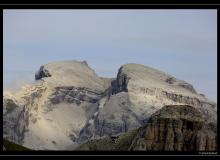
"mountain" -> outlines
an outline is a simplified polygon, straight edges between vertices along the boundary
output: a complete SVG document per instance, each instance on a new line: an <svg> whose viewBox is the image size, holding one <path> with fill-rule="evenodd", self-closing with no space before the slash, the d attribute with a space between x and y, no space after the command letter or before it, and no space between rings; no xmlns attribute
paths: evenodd
<svg viewBox="0 0 220 160"><path fill-rule="evenodd" d="M192 85L156 69L138 64L131 63L123 65L120 67L116 78L107 78L99 77L88 65L86 61L81 62L77 61L61 61L42 65L35 75L36 82L32 85L25 86L19 91L14 93L8 92L4 92L3 99L3 134L4 138L34 150L72 150L76 149L82 144L102 138L117 137L130 131L140 128L148 124L152 116L167 105L174 106L179 106L183 105L190 106L198 112L202 116L203 126L217 125L217 104L209 100L203 95L196 92ZM132 141L133 148L137 149L137 142ZM217 134L209 128L207 128L212 134ZM174 113L179 113L176 109ZM140 134L139 138L144 136ZM181 120L181 117L176 118Z"/></svg>

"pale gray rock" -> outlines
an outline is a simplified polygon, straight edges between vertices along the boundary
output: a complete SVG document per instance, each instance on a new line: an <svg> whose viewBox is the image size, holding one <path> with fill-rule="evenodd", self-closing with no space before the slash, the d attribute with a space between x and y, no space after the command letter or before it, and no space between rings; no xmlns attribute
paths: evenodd
<svg viewBox="0 0 220 160"><path fill-rule="evenodd" d="M86 61L81 62L77 61L62 61L60 62L54 62L43 65L35 75L36 83L25 87L16 93L5 93L3 99L3 124L3 137L12 141L32 149L68 150L72 150L80 144L88 140L108 136L114 136L142 126L147 123L152 114L159 110L166 105L190 105L198 110L203 115L205 123L211 123L216 124L217 114L217 110L216 103L209 101L206 97L196 93L192 85L184 81L175 78L161 71L145 66L137 64L126 64L120 67L116 78L107 78L99 77L89 66ZM202 144L204 132L199 135ZM171 131L169 134L172 139L173 134ZM207 133L211 128L207 128Z"/></svg>
<svg viewBox="0 0 220 160"><path fill-rule="evenodd" d="M106 102L103 107L99 111L95 119L93 124L86 125L82 131L78 140L80 142L84 142L89 139L94 138L105 136L114 135L125 132L132 129L137 128L141 126L146 123L151 115L155 112L160 109L165 105L180 104L190 105L196 108L203 113L205 121L208 123L211 122L216 123L217 114L216 109L216 104L210 101L196 92L192 85L181 80L179 80L165 73L155 69L141 65L137 64L128 64L121 66L118 72L116 80L112 80L111 85L111 95Z"/></svg>

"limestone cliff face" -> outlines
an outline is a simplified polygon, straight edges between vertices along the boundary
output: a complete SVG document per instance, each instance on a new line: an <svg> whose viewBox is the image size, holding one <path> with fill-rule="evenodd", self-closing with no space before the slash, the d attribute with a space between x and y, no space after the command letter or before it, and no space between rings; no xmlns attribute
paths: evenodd
<svg viewBox="0 0 220 160"><path fill-rule="evenodd" d="M196 92L192 85L184 81L175 78L161 71L145 66L137 64L126 64L120 67L116 78L103 78L98 76L88 65L85 61L81 62L77 61L63 61L46 64L40 67L35 76L36 82L32 85L27 86L15 93L10 93L4 94L3 101L4 111L3 137L32 149L68 150L72 150L80 144L91 139L109 136L115 136L143 126L148 122L151 115L166 105L190 105L202 115L203 122L206 127L202 132L198 132L196 142L206 143L211 142L206 146L212 145L211 136L208 141L206 138L210 130L210 126L216 126L217 110L216 103L210 101L204 96ZM169 122L160 120L162 121L158 125L166 124ZM181 122L184 127L186 122ZM167 130L165 126L163 130Z"/></svg>
<svg viewBox="0 0 220 160"><path fill-rule="evenodd" d="M101 98L106 95L110 81L107 79L98 77L92 69L88 65L86 62L70 61L64 62L55 62L41 66L35 76L36 80L35 84L24 87L19 91L15 93L5 93L3 98L4 100L4 138L33 149L47 149L58 150L62 149L66 150L69 146L73 147L77 144L75 142L79 135L81 129L86 125L98 108L98 103Z"/></svg>
<svg viewBox="0 0 220 160"><path fill-rule="evenodd" d="M39 106L40 105L39 100L45 93L46 88L41 84L36 84L36 85L22 90L22 94L20 91L19 96L18 96L10 94L6 94L3 98L3 132L4 138L6 138L20 144L24 143L23 142L25 132L28 130L28 126L30 121L35 121L35 116L38 112Z"/></svg>
<svg viewBox="0 0 220 160"><path fill-rule="evenodd" d="M185 104L193 106L199 110L204 113L206 120L213 121L213 122L217 120L216 117L217 106L216 103L209 101L207 98L196 92L192 85L184 81L177 79L174 77L158 70L148 67L141 65L132 63L124 65L120 68L118 73L116 83L117 81L117 88L124 88L124 90L121 89L117 92L121 92L125 91L128 92L131 103L133 102L135 105L142 102L146 104L151 104L152 101L154 106L155 105L161 108L162 106L172 104ZM158 106L157 102L160 102Z"/></svg>
<svg viewBox="0 0 220 160"><path fill-rule="evenodd" d="M211 128L209 127L213 124L208 124L204 123L204 119L201 113L193 107L185 105L175 105L173 106L166 106L152 115L146 125L142 128L134 139L132 145L130 146L130 150L148 150L183 151L191 151L196 150L201 151L205 150L206 151L214 151L217 149L216 130L216 126Z"/></svg>
<svg viewBox="0 0 220 160"><path fill-rule="evenodd" d="M210 101L205 97L201 95L196 92L192 85L186 82L175 78L165 73L155 69L146 66L130 63L132 64L126 64L121 67L118 72L116 79L111 81L111 94L105 102L104 104L95 115L93 119L94 123L88 124L81 131L79 139L81 143L91 138L95 138L104 136L113 135L121 133L126 132L131 129L134 129L140 127L146 123L151 115L161 108L166 105L188 105L192 106L202 113L205 123L216 123L217 119L217 107L216 103Z"/></svg>

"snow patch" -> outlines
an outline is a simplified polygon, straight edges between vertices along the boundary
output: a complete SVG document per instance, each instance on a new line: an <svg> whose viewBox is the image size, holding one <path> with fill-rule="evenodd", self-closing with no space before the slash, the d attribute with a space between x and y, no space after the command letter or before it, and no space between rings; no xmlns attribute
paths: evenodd
<svg viewBox="0 0 220 160"><path fill-rule="evenodd" d="M93 124L94 123L94 119L90 119L88 122L89 124Z"/></svg>

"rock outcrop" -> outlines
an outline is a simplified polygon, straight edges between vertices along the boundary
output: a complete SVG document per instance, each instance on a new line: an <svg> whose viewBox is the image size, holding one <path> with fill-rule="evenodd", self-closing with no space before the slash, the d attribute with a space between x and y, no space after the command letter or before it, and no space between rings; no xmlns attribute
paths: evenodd
<svg viewBox="0 0 220 160"><path fill-rule="evenodd" d="M105 137L90 140L82 144L74 150L113 150L134 151L138 150L147 151L211 151L217 151L217 142L216 135L217 137L216 125L210 124L205 123L201 112L191 106L185 105L171 105L169 106L165 106L161 109L154 113L149 119L147 123L142 127L123 133L113 136L103 136Z"/></svg>
<svg viewBox="0 0 220 160"><path fill-rule="evenodd" d="M39 70L35 75L35 79L38 80L39 80L45 77L51 77L51 75L47 69L46 70L44 66L41 66Z"/></svg>
<svg viewBox="0 0 220 160"><path fill-rule="evenodd" d="M116 90L115 94L119 92L124 92L122 91L127 92L128 92L128 87L127 89L128 83L128 82L130 78L128 77L127 76L123 71L123 67L121 67L118 72L116 80L116 87L115 91Z"/></svg>
<svg viewBox="0 0 220 160"><path fill-rule="evenodd" d="M169 151L191 151L195 150L200 151L214 151L217 149L216 130L216 126L209 130L211 124L206 124L203 117L201 113L193 107L185 105L172 105L170 106L166 106L152 115L146 125L142 128L134 139L132 144L129 149L132 150L153 150L153 151L157 150L162 151L162 150Z"/></svg>

